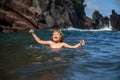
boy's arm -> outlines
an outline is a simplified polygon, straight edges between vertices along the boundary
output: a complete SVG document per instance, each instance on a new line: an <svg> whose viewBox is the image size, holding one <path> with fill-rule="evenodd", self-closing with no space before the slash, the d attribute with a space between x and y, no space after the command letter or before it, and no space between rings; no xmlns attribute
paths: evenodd
<svg viewBox="0 0 120 80"><path fill-rule="evenodd" d="M50 41L46 41L42 40L35 34L33 29L32 29L29 31L35 40L40 44L50 44Z"/></svg>
<svg viewBox="0 0 120 80"><path fill-rule="evenodd" d="M85 44L85 41L83 40L81 40L80 43L77 44L72 46L68 44L67 45L65 42L64 47L69 48L77 48Z"/></svg>

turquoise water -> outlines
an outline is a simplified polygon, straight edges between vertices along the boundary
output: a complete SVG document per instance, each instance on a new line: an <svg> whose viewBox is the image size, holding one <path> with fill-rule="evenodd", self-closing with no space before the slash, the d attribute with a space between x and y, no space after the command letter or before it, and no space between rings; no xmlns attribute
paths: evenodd
<svg viewBox="0 0 120 80"><path fill-rule="evenodd" d="M63 30L64 36L65 36L64 41L72 45L78 43L80 39L81 41L83 38L86 42L86 44L85 45L79 48L73 49L51 49L47 46L38 44L27 31L23 32L19 32L17 33L15 32L7 34L8 33L0 33L0 80L120 80L120 32L118 31L89 31L69 30ZM36 34L44 40L50 40L51 38L52 31L47 30L43 30L41 31L35 30Z"/></svg>

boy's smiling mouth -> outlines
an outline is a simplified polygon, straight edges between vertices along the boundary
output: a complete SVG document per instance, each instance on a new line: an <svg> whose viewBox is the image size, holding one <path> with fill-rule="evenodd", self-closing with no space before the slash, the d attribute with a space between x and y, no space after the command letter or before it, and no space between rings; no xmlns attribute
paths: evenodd
<svg viewBox="0 0 120 80"><path fill-rule="evenodd" d="M54 39L58 39L57 35L56 37L55 35Z"/></svg>

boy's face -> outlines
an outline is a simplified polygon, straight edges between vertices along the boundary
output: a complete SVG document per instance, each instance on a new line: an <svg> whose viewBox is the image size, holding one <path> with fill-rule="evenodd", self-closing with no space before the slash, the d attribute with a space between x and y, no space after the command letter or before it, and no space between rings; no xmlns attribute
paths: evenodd
<svg viewBox="0 0 120 80"><path fill-rule="evenodd" d="M54 42L60 42L62 37L60 33L58 32L53 32L53 33L52 37Z"/></svg>

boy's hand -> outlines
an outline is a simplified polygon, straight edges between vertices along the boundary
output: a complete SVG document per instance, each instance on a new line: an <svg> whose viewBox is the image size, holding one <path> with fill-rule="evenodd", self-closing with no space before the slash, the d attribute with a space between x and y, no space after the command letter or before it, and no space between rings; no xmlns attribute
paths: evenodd
<svg viewBox="0 0 120 80"><path fill-rule="evenodd" d="M29 32L29 33L34 34L34 29L30 29Z"/></svg>
<svg viewBox="0 0 120 80"><path fill-rule="evenodd" d="M80 42L81 45L84 45L85 43L84 39L83 41L82 39Z"/></svg>

